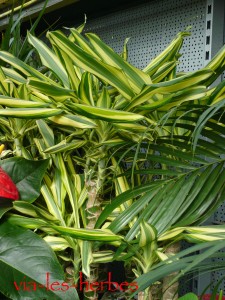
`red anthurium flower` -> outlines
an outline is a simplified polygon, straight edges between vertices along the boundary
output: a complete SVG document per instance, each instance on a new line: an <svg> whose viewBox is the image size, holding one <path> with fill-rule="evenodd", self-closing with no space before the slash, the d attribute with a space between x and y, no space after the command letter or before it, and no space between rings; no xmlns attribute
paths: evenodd
<svg viewBox="0 0 225 300"><path fill-rule="evenodd" d="M0 197L8 198L14 200L18 200L19 198L19 193L16 186L8 174L1 168L0 169Z"/></svg>

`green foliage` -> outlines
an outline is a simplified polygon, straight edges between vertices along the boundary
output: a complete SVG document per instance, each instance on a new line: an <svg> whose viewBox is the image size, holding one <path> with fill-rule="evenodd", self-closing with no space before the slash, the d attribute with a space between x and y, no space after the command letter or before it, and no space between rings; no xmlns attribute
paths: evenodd
<svg viewBox="0 0 225 300"><path fill-rule="evenodd" d="M179 300L198 300L198 298L195 294L191 293L189 293L179 298Z"/></svg>
<svg viewBox="0 0 225 300"><path fill-rule="evenodd" d="M40 194L41 182L49 163L49 160L43 160L35 161L27 160L21 157L13 157L15 158L10 158L0 161L0 165L10 176L14 183L15 183L20 195L20 199L32 203Z"/></svg>
<svg viewBox="0 0 225 300"><path fill-rule="evenodd" d="M78 297L75 289L68 289L68 291L54 289L55 287L51 288L50 284L54 282L58 282L60 287L64 281L64 273L56 257L50 247L45 243L41 237L34 233L25 229L12 225L6 222L0 224L0 234L1 238L0 255L0 263L2 272L0 276L1 284L1 291L3 294L11 299L22 299L27 298L27 294L29 291L29 297L36 299L38 297L42 298L63 299L78 299ZM39 288L42 284L43 288Z"/></svg>
<svg viewBox="0 0 225 300"><path fill-rule="evenodd" d="M13 204L13 210L3 215L11 224L36 231L55 251L68 277L68 266L72 271L72 281L78 283L80 269L90 279L93 265L119 260L124 261L126 268L133 272L133 277L138 283L140 291L147 288L152 294L155 284L173 272L177 272L176 280L185 273L199 269L209 270L211 266L206 264L205 259L214 255L224 246L225 231L224 226L200 226L217 208L224 199L225 186L224 153L224 94L223 83L211 89L209 86L224 69L225 47L221 50L205 68L182 75L175 71L184 37L189 35L189 31L178 34L171 44L143 70L139 70L126 61L126 44L121 57L95 35L90 33L83 37L79 29L70 29L69 37L59 31L47 33L52 48L48 47L30 32L27 38L41 60L37 69L16 55L0 50L0 60L9 66L0 68L1 85L0 110L0 140L10 148L0 154L10 173L10 156L16 156L15 162L19 169L29 170L21 156L33 162L30 175L21 182L27 185L20 188L21 200ZM187 240L198 245L177 254L168 252L169 247L182 240ZM33 196L27 191L31 184L34 188ZM202 254L194 255L195 250L206 249ZM17 184L18 171L11 175ZM94 291L93 300L97 297ZM30 249L25 247L24 252Z"/></svg>

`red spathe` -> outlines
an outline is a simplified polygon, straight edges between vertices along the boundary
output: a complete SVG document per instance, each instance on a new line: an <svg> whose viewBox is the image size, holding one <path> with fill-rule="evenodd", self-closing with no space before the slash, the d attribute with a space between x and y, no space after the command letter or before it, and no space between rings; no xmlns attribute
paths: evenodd
<svg viewBox="0 0 225 300"><path fill-rule="evenodd" d="M18 200L19 198L19 193L16 186L8 174L1 168L0 169L0 197L8 198L14 200Z"/></svg>

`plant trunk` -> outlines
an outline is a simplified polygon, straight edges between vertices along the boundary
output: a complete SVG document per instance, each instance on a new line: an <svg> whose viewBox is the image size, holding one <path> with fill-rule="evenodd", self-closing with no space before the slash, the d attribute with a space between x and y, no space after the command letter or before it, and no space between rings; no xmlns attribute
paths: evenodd
<svg viewBox="0 0 225 300"><path fill-rule="evenodd" d="M161 297L161 293L162 285L157 283L158 284L153 285L149 288L148 288L143 292L139 292L138 295L138 300L159 300L163 299Z"/></svg>
<svg viewBox="0 0 225 300"><path fill-rule="evenodd" d="M147 291L141 292L139 292L138 295L138 300L154 300L152 297L152 296L151 292L146 290Z"/></svg>
<svg viewBox="0 0 225 300"><path fill-rule="evenodd" d="M14 141L16 153L16 156L20 156L18 157L22 156L22 143L21 138L15 138Z"/></svg>
<svg viewBox="0 0 225 300"><path fill-rule="evenodd" d="M88 199L86 207L88 223L87 224L87 228L92 229L94 229L99 216L101 213L101 200L100 202L101 197L100 196L103 186L105 171L105 160L103 159L99 161L98 166L97 174L96 178L92 179L90 179L86 182L88 191ZM90 267L90 275L91 276L86 279L87 283L88 283L86 288L84 290L84 299L89 300L97 300L98 297L97 286L96 289L92 288L92 290L90 287L92 283L97 282L98 282L99 274L99 264L91 264ZM95 251L98 249L91 249Z"/></svg>
<svg viewBox="0 0 225 300"><path fill-rule="evenodd" d="M179 284L180 283L176 282L171 285L171 281L178 275L178 272L174 272L167 276L163 279L163 300L177 300L178 298L178 290ZM180 251L180 243L177 243L170 246L166 249L165 254L169 256L176 254Z"/></svg>

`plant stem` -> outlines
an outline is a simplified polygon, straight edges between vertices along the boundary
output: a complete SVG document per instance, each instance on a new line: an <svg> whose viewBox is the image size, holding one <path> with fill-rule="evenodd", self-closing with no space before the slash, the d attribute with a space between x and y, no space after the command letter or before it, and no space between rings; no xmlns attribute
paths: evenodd
<svg viewBox="0 0 225 300"><path fill-rule="evenodd" d="M138 300L154 300L152 296L152 294L150 288L145 289L147 290L138 293Z"/></svg>
<svg viewBox="0 0 225 300"><path fill-rule="evenodd" d="M16 156L20 156L18 157L22 156L22 143L20 138L15 138L14 141L16 153Z"/></svg>
<svg viewBox="0 0 225 300"><path fill-rule="evenodd" d="M167 276L163 279L163 300L177 300L178 298L178 289L179 283L177 282L171 285L171 280L172 282L173 278L179 273L175 272ZM180 251L180 243L176 243L168 247L165 252L168 256L174 255Z"/></svg>
<svg viewBox="0 0 225 300"><path fill-rule="evenodd" d="M101 199L100 195L102 191L104 182L105 170L105 159L100 159L102 160L99 160L96 174L95 178L88 178L87 182L86 183L88 191L88 199L86 207L87 213L87 217L88 221L87 224L87 228L92 229L94 229L96 223L101 212ZM87 284L88 287L84 289L84 299L94 300L98 300L98 295L97 290L91 289L89 288L92 283L98 281L99 273L99 264L91 264L90 267L90 275L87 279L88 285ZM89 167L87 171L90 171L90 165Z"/></svg>

